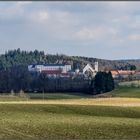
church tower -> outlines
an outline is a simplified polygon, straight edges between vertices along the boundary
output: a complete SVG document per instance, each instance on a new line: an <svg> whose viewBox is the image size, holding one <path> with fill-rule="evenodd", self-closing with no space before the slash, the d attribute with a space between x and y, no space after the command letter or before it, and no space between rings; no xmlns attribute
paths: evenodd
<svg viewBox="0 0 140 140"><path fill-rule="evenodd" d="M98 62L95 62L95 71L98 72Z"/></svg>

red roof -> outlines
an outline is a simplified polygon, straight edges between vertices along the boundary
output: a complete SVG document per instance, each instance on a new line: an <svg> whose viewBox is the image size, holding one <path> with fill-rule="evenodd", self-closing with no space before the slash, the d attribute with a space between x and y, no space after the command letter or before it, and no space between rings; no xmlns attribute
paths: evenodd
<svg viewBox="0 0 140 140"><path fill-rule="evenodd" d="M123 75L127 75L136 73L134 72L136 71L126 70L120 70L118 71L120 75L122 74Z"/></svg>
<svg viewBox="0 0 140 140"><path fill-rule="evenodd" d="M42 73L51 74L61 74L62 70L43 70Z"/></svg>
<svg viewBox="0 0 140 140"><path fill-rule="evenodd" d="M118 75L119 74L117 70L114 70L110 72L112 73L110 74L114 75Z"/></svg>
<svg viewBox="0 0 140 140"><path fill-rule="evenodd" d="M136 71L126 70L115 70L111 71L112 75L128 75L136 73L134 72Z"/></svg>

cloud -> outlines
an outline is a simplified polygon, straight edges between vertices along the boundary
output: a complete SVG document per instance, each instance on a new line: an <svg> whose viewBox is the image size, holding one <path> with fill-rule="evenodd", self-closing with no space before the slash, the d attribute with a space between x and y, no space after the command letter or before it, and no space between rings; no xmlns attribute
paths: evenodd
<svg viewBox="0 0 140 140"><path fill-rule="evenodd" d="M29 15L29 18L31 22L42 23L46 23L49 18L49 14L47 10L41 10L33 12L32 11Z"/></svg>
<svg viewBox="0 0 140 140"><path fill-rule="evenodd" d="M48 19L49 15L47 11L42 11L38 13L38 16L40 20L44 20L43 21Z"/></svg>
<svg viewBox="0 0 140 140"><path fill-rule="evenodd" d="M32 3L32 1L16 1L18 2L14 2L14 6L17 8L21 8L22 9L26 7L27 6L31 5Z"/></svg>
<svg viewBox="0 0 140 140"><path fill-rule="evenodd" d="M22 46L24 49L24 41L26 48L30 47L30 48L34 49L34 47L46 48L49 50L60 50L69 53L72 48L74 51L76 46L79 50L77 55L82 53L81 50L87 50L87 55L91 52L97 52L90 55L95 55L99 52L101 53L100 56L103 55L98 48L101 46L107 51L111 49L113 53L118 52L127 46L131 48L135 43L135 47L139 46L138 41L140 38L140 3L136 2L72 2L37 2L29 1L27 2L20 1L16 2L4 2L0 3L0 27L1 31L0 34L1 42L5 39L4 45L6 48L13 46L17 47ZM112 57L116 55L117 58L117 54L112 54ZM8 45L7 41L8 39L10 43ZM70 53L76 53L76 51ZM91 49L86 49L89 47Z"/></svg>
<svg viewBox="0 0 140 140"><path fill-rule="evenodd" d="M1 6L0 4L0 17L2 22L2 20L4 21L8 20L9 24L10 24L9 20L11 20L13 23L14 19L16 21L22 19L20 18L24 19L25 17L25 5L31 4L31 2L24 2L21 1L17 2L13 2L1 3L5 6Z"/></svg>
<svg viewBox="0 0 140 140"><path fill-rule="evenodd" d="M94 31L92 31L86 28L85 28L81 30L76 33L76 36L80 39L87 39L85 38L90 39L94 39L95 38L95 34Z"/></svg>
<svg viewBox="0 0 140 140"><path fill-rule="evenodd" d="M93 40L98 39L100 40L107 37L110 38L112 36L116 36L119 31L116 29L111 27L107 27L99 26L100 27L88 28L90 27L82 28L80 31L76 32L76 33L75 37L82 40Z"/></svg>
<svg viewBox="0 0 140 140"><path fill-rule="evenodd" d="M22 6L23 5L27 5L32 4L32 1L20 1L16 2L16 5Z"/></svg>
<svg viewBox="0 0 140 140"><path fill-rule="evenodd" d="M132 34L128 36L128 40L136 41L140 41L140 34Z"/></svg>
<svg viewBox="0 0 140 140"><path fill-rule="evenodd" d="M0 14L1 12L0 16L3 17L12 17L14 15L18 15L22 13L23 11L21 8L16 5L12 5L10 6L5 8L1 8L0 6Z"/></svg>

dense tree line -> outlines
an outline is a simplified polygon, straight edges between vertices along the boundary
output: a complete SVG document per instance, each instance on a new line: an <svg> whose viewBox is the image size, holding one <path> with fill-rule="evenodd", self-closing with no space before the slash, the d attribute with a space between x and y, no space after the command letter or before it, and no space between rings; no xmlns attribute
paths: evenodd
<svg viewBox="0 0 140 140"><path fill-rule="evenodd" d="M127 65L119 66L116 68L119 70L136 70L136 66L131 64L125 64Z"/></svg>
<svg viewBox="0 0 140 140"><path fill-rule="evenodd" d="M14 66L8 69L4 70L0 70L0 93L10 93L11 91L17 93L19 93L21 90L25 92L65 92L84 92L88 91L89 87L89 80L85 80L81 77L77 77L73 78L74 77L66 78L61 78L63 77L57 78L49 78L46 74L42 73L30 73L27 68L28 67L20 65L18 66Z"/></svg>
<svg viewBox="0 0 140 140"><path fill-rule="evenodd" d="M91 94L98 93L107 92L113 90L114 88L114 82L111 73L102 72L98 72L95 77L96 78L90 79L84 79L84 77L80 77L60 78L49 78L46 74L42 73L30 73L27 68L28 67L20 65L16 66L17 65L5 70L0 70L0 93L9 93L15 91L13 92L19 93L20 89L21 90L25 92L76 92L93 93Z"/></svg>

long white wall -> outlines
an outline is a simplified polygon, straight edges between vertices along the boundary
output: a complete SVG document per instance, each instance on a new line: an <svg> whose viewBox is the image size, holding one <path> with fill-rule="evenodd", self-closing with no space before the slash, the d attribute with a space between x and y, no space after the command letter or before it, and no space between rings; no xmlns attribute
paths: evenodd
<svg viewBox="0 0 140 140"><path fill-rule="evenodd" d="M39 65L35 65L35 67L31 67L34 65L29 65L28 68L29 71L34 71L41 72L42 71L53 70L51 71L56 70L62 69L62 72L65 73L71 70L71 65L66 65L62 66L64 65L61 66L57 65L59 66L55 65L57 66L53 65L55 66L49 66Z"/></svg>

